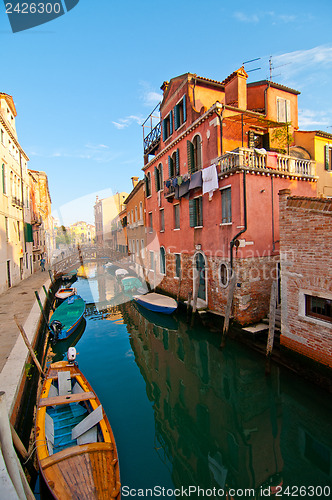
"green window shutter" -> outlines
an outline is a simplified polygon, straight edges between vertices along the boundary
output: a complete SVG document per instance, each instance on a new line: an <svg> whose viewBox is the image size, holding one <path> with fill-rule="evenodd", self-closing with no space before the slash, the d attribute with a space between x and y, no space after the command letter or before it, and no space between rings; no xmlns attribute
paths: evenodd
<svg viewBox="0 0 332 500"><path fill-rule="evenodd" d="M162 122L162 130L163 140L164 142L167 138L167 129L165 119Z"/></svg>
<svg viewBox="0 0 332 500"><path fill-rule="evenodd" d="M2 190L5 195L5 166L6 165L2 164Z"/></svg>
<svg viewBox="0 0 332 500"><path fill-rule="evenodd" d="M325 170L330 170L330 163L329 159L330 161L329 155L330 149L329 145L325 145Z"/></svg>
<svg viewBox="0 0 332 500"><path fill-rule="evenodd" d="M155 186L155 189L157 193L159 190L159 184L158 180L159 182L158 170L156 166L154 168Z"/></svg>
<svg viewBox="0 0 332 500"><path fill-rule="evenodd" d="M174 108L174 127L176 131L179 128L180 122L179 108L179 104L177 104Z"/></svg>
<svg viewBox="0 0 332 500"><path fill-rule="evenodd" d="M182 102L183 102L183 122L187 121L186 120L186 95L185 95Z"/></svg>
<svg viewBox="0 0 332 500"><path fill-rule="evenodd" d="M196 199L192 199L194 200L189 200L189 211L190 223L190 227L195 227L196 225Z"/></svg>
<svg viewBox="0 0 332 500"><path fill-rule="evenodd" d="M197 225L199 226L203 226L203 202L202 204L203 198L201 197L200 196L197 200Z"/></svg>
<svg viewBox="0 0 332 500"><path fill-rule="evenodd" d="M194 147L191 141L187 140L187 156L188 168L188 172L191 173L195 171L194 151Z"/></svg>
<svg viewBox="0 0 332 500"><path fill-rule="evenodd" d="M179 156L179 149L177 149L176 152L176 175L180 175L180 171Z"/></svg>
<svg viewBox="0 0 332 500"><path fill-rule="evenodd" d="M33 234L32 225L27 223L25 223L24 226L24 237L26 242L33 242Z"/></svg>
<svg viewBox="0 0 332 500"><path fill-rule="evenodd" d="M173 111L171 110L169 115L170 125L170 135L172 135L173 131Z"/></svg>

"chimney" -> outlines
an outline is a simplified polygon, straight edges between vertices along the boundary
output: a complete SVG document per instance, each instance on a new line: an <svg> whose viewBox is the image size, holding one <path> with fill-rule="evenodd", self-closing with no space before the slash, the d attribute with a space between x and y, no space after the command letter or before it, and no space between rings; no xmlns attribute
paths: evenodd
<svg viewBox="0 0 332 500"><path fill-rule="evenodd" d="M169 85L169 82L168 81L164 81L161 87L160 88L163 92L164 94L167 89Z"/></svg>
<svg viewBox="0 0 332 500"><path fill-rule="evenodd" d="M139 177L131 177L132 182L133 186L133 188L135 188L139 181Z"/></svg>
<svg viewBox="0 0 332 500"><path fill-rule="evenodd" d="M243 110L247 109L247 80L248 76L243 67L234 72L228 77L224 80L225 92L225 103Z"/></svg>

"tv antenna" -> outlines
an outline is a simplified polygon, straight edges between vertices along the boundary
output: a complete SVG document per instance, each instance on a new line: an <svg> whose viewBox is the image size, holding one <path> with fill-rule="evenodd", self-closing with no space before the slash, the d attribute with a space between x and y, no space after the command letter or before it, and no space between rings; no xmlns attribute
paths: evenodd
<svg viewBox="0 0 332 500"><path fill-rule="evenodd" d="M242 65L245 66L243 65L247 64L257 61L261 59L259 56L258 58L257 58L243 62ZM259 70L262 68L260 67L252 69L249 70L246 70L247 73Z"/></svg>
<svg viewBox="0 0 332 500"><path fill-rule="evenodd" d="M281 67L291 64L290 62L282 64L278 66L273 66L272 60L272 56L270 56L269 61L269 73L270 75L269 80L272 81L272 75L273 77L280 76L281 74L281 73L273 75L272 74L273 70L274 70Z"/></svg>

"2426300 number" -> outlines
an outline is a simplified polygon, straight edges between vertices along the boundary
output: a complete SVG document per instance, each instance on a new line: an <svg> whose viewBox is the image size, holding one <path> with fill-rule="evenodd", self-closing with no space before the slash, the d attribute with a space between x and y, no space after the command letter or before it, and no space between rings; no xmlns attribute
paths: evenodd
<svg viewBox="0 0 332 500"><path fill-rule="evenodd" d="M331 492L331 488L328 486L287 486L285 489L281 486L277 486L276 489L275 496L283 498L286 496L293 497L312 497L316 498L321 497L330 497Z"/></svg>
<svg viewBox="0 0 332 500"><path fill-rule="evenodd" d="M47 2L32 3L28 4L27 2L19 2L15 3L5 3L6 9L6 13L9 14L17 13L18 14L53 14L51 13L58 14L61 12L61 3L54 3L54 4Z"/></svg>

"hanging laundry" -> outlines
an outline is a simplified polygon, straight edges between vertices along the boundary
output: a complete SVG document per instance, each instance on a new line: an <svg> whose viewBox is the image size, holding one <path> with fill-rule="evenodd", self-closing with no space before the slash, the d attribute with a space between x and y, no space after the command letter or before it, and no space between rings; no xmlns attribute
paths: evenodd
<svg viewBox="0 0 332 500"><path fill-rule="evenodd" d="M268 151L267 154L267 167L272 168L277 168L277 153L275 152Z"/></svg>
<svg viewBox="0 0 332 500"><path fill-rule="evenodd" d="M215 164L210 165L212 166L206 168L202 170L202 176L203 186L202 190L203 196L205 193L209 193L209 198L211 201L213 194L213 192L218 189L218 177L217 168Z"/></svg>
<svg viewBox="0 0 332 500"><path fill-rule="evenodd" d="M200 188L202 185L202 171L200 170L192 174L190 181L189 189L191 190L196 188Z"/></svg>
<svg viewBox="0 0 332 500"><path fill-rule="evenodd" d="M189 196L189 187L190 181L188 180L186 181L184 181L179 187L179 198L186 196L190 197Z"/></svg>
<svg viewBox="0 0 332 500"><path fill-rule="evenodd" d="M183 180L182 176L178 176L177 179L177 183L179 187L182 183L183 181Z"/></svg>

